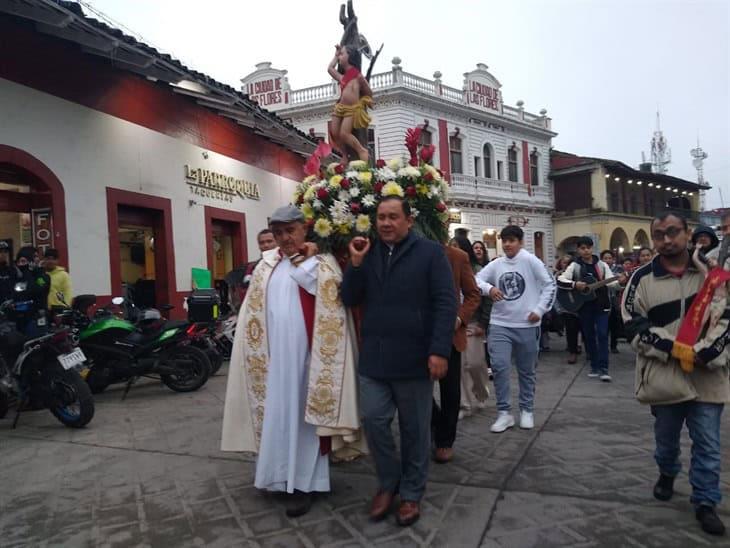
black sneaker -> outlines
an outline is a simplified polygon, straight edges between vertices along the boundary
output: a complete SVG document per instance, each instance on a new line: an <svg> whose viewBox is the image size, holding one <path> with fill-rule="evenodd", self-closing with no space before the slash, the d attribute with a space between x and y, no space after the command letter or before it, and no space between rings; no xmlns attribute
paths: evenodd
<svg viewBox="0 0 730 548"><path fill-rule="evenodd" d="M674 477L669 476L662 474L660 474L659 478L654 487L653 494L655 498L661 501L668 501L672 498L673 494L673 489Z"/></svg>
<svg viewBox="0 0 730 548"><path fill-rule="evenodd" d="M301 516L307 513L311 509L312 503L312 493L307 493L295 490L295 492L287 497L286 508L286 515L293 518Z"/></svg>
<svg viewBox="0 0 730 548"><path fill-rule="evenodd" d="M716 513L714 507L702 505L696 511L696 518L700 523L703 531L712 535L721 536L725 534L725 526Z"/></svg>

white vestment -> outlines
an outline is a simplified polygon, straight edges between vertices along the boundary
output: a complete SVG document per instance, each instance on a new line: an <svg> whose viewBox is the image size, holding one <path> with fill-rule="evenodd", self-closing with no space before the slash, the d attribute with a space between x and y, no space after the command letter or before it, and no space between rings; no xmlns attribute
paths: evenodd
<svg viewBox="0 0 730 548"><path fill-rule="evenodd" d="M309 342L300 300L299 287L314 295L316 291L317 260L312 257L297 268L285 256L279 263L272 273L267 290L267 327L269 334L269 352L270 358L267 381L264 419L254 485L258 488L292 493L294 489L306 492L330 490L328 457L320 454L320 440L316 432L316 427L304 421L307 390L309 354Z"/></svg>

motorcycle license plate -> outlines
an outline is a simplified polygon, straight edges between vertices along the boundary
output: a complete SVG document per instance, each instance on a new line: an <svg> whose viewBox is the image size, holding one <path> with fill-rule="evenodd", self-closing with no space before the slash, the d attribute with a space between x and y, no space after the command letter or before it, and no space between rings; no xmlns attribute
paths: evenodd
<svg viewBox="0 0 730 548"><path fill-rule="evenodd" d="M63 368L67 370L85 362L86 358L83 352L80 348L76 348L75 350L69 353L60 355L57 358Z"/></svg>

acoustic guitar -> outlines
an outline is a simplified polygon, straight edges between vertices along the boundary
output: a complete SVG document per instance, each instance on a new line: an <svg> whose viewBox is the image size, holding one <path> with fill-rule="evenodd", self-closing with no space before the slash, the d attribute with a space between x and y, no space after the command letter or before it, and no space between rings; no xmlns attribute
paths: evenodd
<svg viewBox="0 0 730 548"><path fill-rule="evenodd" d="M589 284L582 290L558 288L558 292L556 297L560 307L566 312L576 314L585 303L593 301L597 298L596 290L618 280L621 276L616 276L599 281L595 281L591 283L590 279L595 280L592 276L587 279L580 280Z"/></svg>

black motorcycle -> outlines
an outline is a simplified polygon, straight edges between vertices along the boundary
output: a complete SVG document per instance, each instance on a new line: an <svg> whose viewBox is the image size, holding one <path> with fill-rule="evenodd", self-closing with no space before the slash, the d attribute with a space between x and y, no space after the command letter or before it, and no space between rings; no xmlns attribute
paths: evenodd
<svg viewBox="0 0 730 548"><path fill-rule="evenodd" d="M17 330L16 323L13 319L14 307L22 309L25 303L8 301L0 306L0 420L7 414L11 400L17 400L17 410L13 425L13 429L17 424L21 410L47 408L64 425L75 428L81 428L90 422L94 415L94 402L90 389L81 376L86 358L82 350L76 347L77 338L71 329L63 329L35 338L29 338Z"/></svg>

